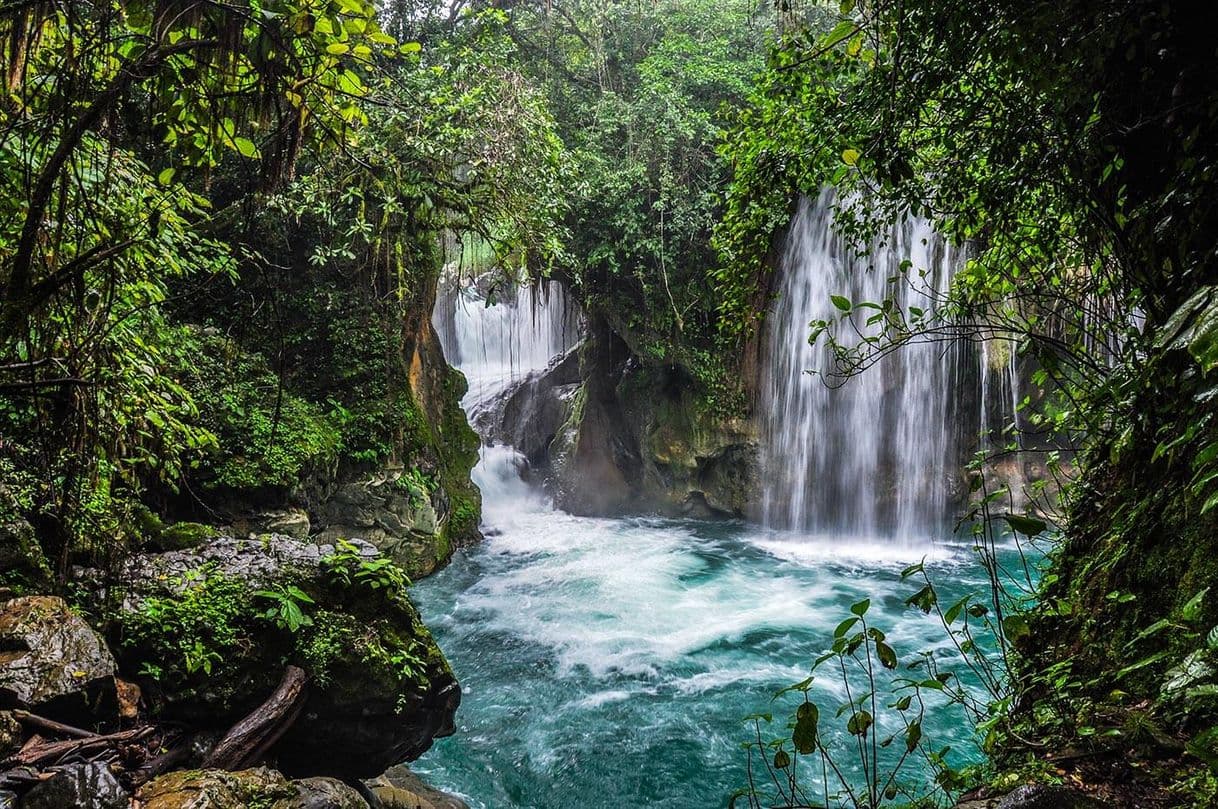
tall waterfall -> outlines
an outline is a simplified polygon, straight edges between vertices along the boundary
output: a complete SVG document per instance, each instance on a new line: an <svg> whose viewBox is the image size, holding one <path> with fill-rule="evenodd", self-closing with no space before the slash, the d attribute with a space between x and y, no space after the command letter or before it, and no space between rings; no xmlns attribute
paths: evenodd
<svg viewBox="0 0 1218 809"><path fill-rule="evenodd" d="M833 370L832 350L823 339L809 345L809 323L818 320L836 321L840 314L830 297L837 294L854 302L892 299L908 313L911 306L931 311L934 299L944 294L962 257L921 219L908 218L875 243L864 258L832 228L834 196L824 192L817 200L803 199L792 224L781 267L779 294L767 322L768 358L761 386L764 486L762 508L764 522L775 528L913 541L940 535L949 519L948 494L959 464L958 417L963 389L975 385L976 375L966 360L975 356L968 346L933 341L908 345L837 388L827 374ZM861 309L851 316L860 333L875 332L864 324L872 310ZM838 339L849 344L851 328L838 330ZM908 273L902 273L902 261L913 263Z"/></svg>

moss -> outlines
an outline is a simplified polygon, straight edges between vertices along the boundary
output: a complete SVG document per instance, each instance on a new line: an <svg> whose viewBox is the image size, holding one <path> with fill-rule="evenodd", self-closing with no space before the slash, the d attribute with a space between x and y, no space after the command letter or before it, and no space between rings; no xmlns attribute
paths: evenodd
<svg viewBox="0 0 1218 809"><path fill-rule="evenodd" d="M165 551L176 550L184 550L194 548L217 536L219 532L214 527L200 523L188 522L179 522L161 530L159 534L152 541L155 547Z"/></svg>

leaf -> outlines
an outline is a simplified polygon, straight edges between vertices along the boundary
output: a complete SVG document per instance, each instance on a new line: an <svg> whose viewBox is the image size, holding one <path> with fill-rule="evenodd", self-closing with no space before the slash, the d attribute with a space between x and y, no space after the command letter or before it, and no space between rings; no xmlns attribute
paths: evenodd
<svg viewBox="0 0 1218 809"><path fill-rule="evenodd" d="M801 704L797 710L796 721L792 737L796 750L801 754L807 755L815 751L817 743L817 735L819 716L819 711L816 705L810 702L806 702Z"/></svg>
<svg viewBox="0 0 1218 809"><path fill-rule="evenodd" d="M1010 514L1006 514L1004 518L1013 530L1019 534L1023 534L1029 537L1033 537L1043 533L1047 528L1047 524L1043 521L1032 517Z"/></svg>
<svg viewBox="0 0 1218 809"><path fill-rule="evenodd" d="M1181 609L1182 618L1186 621L1192 622L1200 619L1202 607L1209 589L1207 586L1195 594Z"/></svg>
<svg viewBox="0 0 1218 809"><path fill-rule="evenodd" d="M1029 635L1031 631L1026 619L1020 615L1010 615L1003 618L1002 625L1003 631L1008 641L1014 642L1025 636Z"/></svg>
<svg viewBox="0 0 1218 809"><path fill-rule="evenodd" d="M784 770L789 767L791 763L790 756L785 751L780 749L775 754L773 762L775 769Z"/></svg>
<svg viewBox="0 0 1218 809"><path fill-rule="evenodd" d="M851 617L841 622L836 628L834 632L834 638L843 638L849 630L859 621L859 617Z"/></svg>
<svg viewBox="0 0 1218 809"><path fill-rule="evenodd" d="M908 727L906 735L906 744L907 752L911 753L916 749L922 738L922 731L920 722L913 722Z"/></svg>
<svg viewBox="0 0 1218 809"><path fill-rule="evenodd" d="M158 184L165 186L171 185L175 172L175 168L170 167L163 170L158 174L157 179Z"/></svg>
<svg viewBox="0 0 1218 809"><path fill-rule="evenodd" d="M928 584L912 596L906 599L906 604L910 606L915 606L925 613L929 613L937 603L937 596L936 592L932 586Z"/></svg>
<svg viewBox="0 0 1218 809"><path fill-rule="evenodd" d="M948 608L944 615L943 620L945 624L949 626L954 623L964 609L968 601L971 596L966 596Z"/></svg>
<svg viewBox="0 0 1218 809"><path fill-rule="evenodd" d="M819 46L821 50L827 50L833 47L852 36L859 31L859 27L853 20L847 19L840 22L820 41Z"/></svg>
<svg viewBox="0 0 1218 809"><path fill-rule="evenodd" d="M863 709L852 714L847 724L847 730L852 735L861 736L866 734L871 727L874 721L872 715Z"/></svg>
<svg viewBox="0 0 1218 809"><path fill-rule="evenodd" d="M243 156L249 158L254 158L259 155L259 151L256 145L249 139L242 137L233 137L233 144L237 151Z"/></svg>
<svg viewBox="0 0 1218 809"><path fill-rule="evenodd" d="M1207 647L1212 650L1218 650L1218 625L1217 625L1211 629L1207 636Z"/></svg>
<svg viewBox="0 0 1218 809"><path fill-rule="evenodd" d="M800 682L787 686L775 692L773 698L776 699L788 693L796 691L806 693L809 689L815 678L809 677Z"/></svg>
<svg viewBox="0 0 1218 809"><path fill-rule="evenodd" d="M865 598L851 606L850 611L855 615L861 617L866 614L870 606L870 599Z"/></svg>
<svg viewBox="0 0 1218 809"><path fill-rule="evenodd" d="M850 312L853 308L850 300L849 299L839 295L831 295L830 298L835 307L844 312Z"/></svg>
<svg viewBox="0 0 1218 809"><path fill-rule="evenodd" d="M876 641L876 650L882 665L886 668L891 669L896 668L898 662L896 654L892 647L882 641Z"/></svg>
<svg viewBox="0 0 1218 809"><path fill-rule="evenodd" d="M850 148L843 151L842 154L842 159L844 163L851 166L855 166L860 156L860 151Z"/></svg>
<svg viewBox="0 0 1218 809"><path fill-rule="evenodd" d="M340 42L336 42L327 45L326 52L332 55L341 55L345 54L350 50L350 46L348 44Z"/></svg>
<svg viewBox="0 0 1218 809"><path fill-rule="evenodd" d="M422 47L419 42L411 41L413 42L403 42L399 48L400 53L405 54L415 53L421 51Z"/></svg>

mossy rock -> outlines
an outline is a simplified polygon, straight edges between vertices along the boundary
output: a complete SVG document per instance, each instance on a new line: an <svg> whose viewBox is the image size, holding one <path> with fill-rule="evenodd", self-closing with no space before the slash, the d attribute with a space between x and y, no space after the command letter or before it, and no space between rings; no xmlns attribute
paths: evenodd
<svg viewBox="0 0 1218 809"><path fill-rule="evenodd" d="M143 678L144 692L163 717L224 730L255 707L273 691L287 661L300 664L312 677L306 708L279 744L275 754L286 771L297 774L367 777L422 754L437 736L450 734L461 692L447 662L408 598L403 575L366 542L351 541L338 548L272 534L250 540L219 536L191 550L139 555L129 560L120 578L127 591L122 610L124 653L121 660L127 671L155 673ZM290 588L308 598L294 598L308 621L292 630L274 617L280 601L267 593L285 593ZM207 668L187 666L183 653L210 661ZM192 633L196 634L208 657L199 657ZM376 587L356 575L372 570Z"/></svg>
<svg viewBox="0 0 1218 809"><path fill-rule="evenodd" d="M156 548L163 551L186 550L195 548L209 540L219 536L219 531L214 526L191 522L179 522L164 528L150 543Z"/></svg>
<svg viewBox="0 0 1218 809"><path fill-rule="evenodd" d="M163 775L142 786L136 796L144 809L287 809L291 800L297 797L297 790L281 773L261 767L233 772L218 770L184 770Z"/></svg>

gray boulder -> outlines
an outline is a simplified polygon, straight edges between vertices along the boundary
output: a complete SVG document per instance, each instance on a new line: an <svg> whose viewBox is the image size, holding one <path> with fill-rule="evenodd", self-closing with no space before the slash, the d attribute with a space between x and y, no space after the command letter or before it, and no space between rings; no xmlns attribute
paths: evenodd
<svg viewBox="0 0 1218 809"><path fill-rule="evenodd" d="M331 778L316 777L292 781L298 792L297 797L288 801L284 809L369 809L369 805L355 789L339 780Z"/></svg>
<svg viewBox="0 0 1218 809"><path fill-rule="evenodd" d="M116 662L101 637L60 598L48 596L27 596L0 603L0 695L0 706L24 707L52 717L74 719L100 714L114 707Z"/></svg>
<svg viewBox="0 0 1218 809"><path fill-rule="evenodd" d="M296 586L312 599L304 608L317 622L296 634L270 627L246 627L247 640L210 672L182 682L147 682L144 693L153 697L165 718L184 720L202 728L226 729L262 702L275 689L287 658L303 666L311 676L306 704L272 753L285 773L360 778L378 774L394 764L415 759L430 747L435 737L450 735L461 692L448 664L402 587L364 584L351 568L345 581L322 564L337 549L280 535L265 535L252 540L220 536L194 549L133 556L121 574L123 610L137 612L148 597L178 594L206 568L207 576L242 582L249 592ZM344 564L356 567L381 556L367 541L351 540ZM144 661L139 648L125 650L125 667L138 671ZM300 643L309 643L308 650L319 648L310 639L324 645L324 663L312 652L302 655Z"/></svg>

